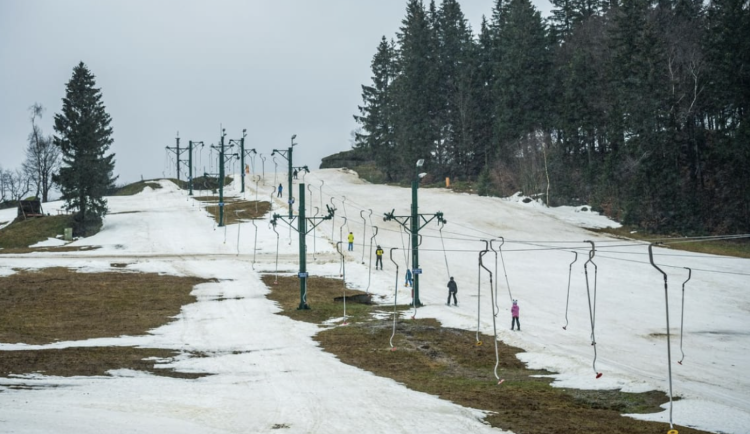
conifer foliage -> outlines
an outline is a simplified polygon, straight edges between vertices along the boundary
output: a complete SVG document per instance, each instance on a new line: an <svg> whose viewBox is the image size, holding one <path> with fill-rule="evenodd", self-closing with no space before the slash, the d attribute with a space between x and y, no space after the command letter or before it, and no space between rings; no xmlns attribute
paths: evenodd
<svg viewBox="0 0 750 434"><path fill-rule="evenodd" d="M107 153L113 142L110 116L105 110L100 89L96 88L95 77L82 61L73 70L72 77L68 83L61 113L55 115L54 127L55 131L54 144L60 148L62 155L62 166L54 181L59 184L67 210L76 210L74 234L84 236L95 231L101 223L103 217L107 212L107 202L104 196L114 185L116 179L113 175L115 161L113 153Z"/></svg>
<svg viewBox="0 0 750 434"><path fill-rule="evenodd" d="M424 158L426 171L439 180L446 176L479 181L480 194L510 195L518 191L540 197L548 204L588 203L623 222L658 231L725 233L750 232L750 93L750 2L746 0L551 0L553 11L545 21L529 0L497 0L474 36L457 0L407 1L405 15L394 44L383 37L373 61L373 85L363 87L363 101L357 121L363 126L354 146L370 157L391 180L410 180L416 160Z"/></svg>

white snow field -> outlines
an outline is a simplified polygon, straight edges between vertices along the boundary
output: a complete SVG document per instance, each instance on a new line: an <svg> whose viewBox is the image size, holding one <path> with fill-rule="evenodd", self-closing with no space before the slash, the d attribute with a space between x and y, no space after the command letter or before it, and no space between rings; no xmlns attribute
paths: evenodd
<svg viewBox="0 0 750 434"><path fill-rule="evenodd" d="M275 314L280 308L264 297L268 290L259 277L260 272L276 272L278 242L278 273L292 274L298 271L298 236L280 221L276 233L269 227L270 216L257 221L258 233L250 222L218 229L201 205L169 181L160 181L163 187L128 197L109 197L110 212L100 234L69 244L102 246L92 251L0 256L0 275L12 274L14 268L75 267L86 273L110 269L110 262L127 263L127 269L222 279L193 289L198 301L184 307L175 321L144 336L128 336L36 346L2 343L0 350L107 345L130 345L207 352L210 358L182 358L168 366L183 371L216 374L196 380L173 379L120 369L105 377L54 377L38 375L0 379L0 433L99 433L103 432L168 433L235 433L268 432L281 425L288 433L501 432L482 423L483 412L458 406L339 362L333 355L323 352L311 338L320 328ZM420 299L425 305L415 315L438 318L445 326L476 330L493 334L489 273L483 272L478 286L478 257L486 239L505 237L501 255L485 254L484 261L498 285L498 339L527 350L518 356L532 367L556 371L554 386L577 388L668 391L664 277L649 264L647 244L600 236L582 228L617 225L598 214L571 207L548 209L535 202L525 203L517 196L503 200L422 187L419 191L419 211L428 215L442 210L447 221L441 233L435 220L425 226L420 251ZM654 260L668 275L673 391L681 399L674 402L673 423L723 433L748 433L750 424L750 260L691 253L655 247ZM383 222L383 214L394 209L397 216L410 215L411 189L369 184L345 169L326 169L304 175L307 216L333 203L337 210L334 222L326 221L307 237L308 271L311 275L338 276L341 269L350 287L371 291L381 303L393 303L395 281L399 302L410 303L410 289L402 286L409 240L396 222ZM369 272L371 224L378 227L376 242L386 250L385 270ZM334 243L351 231L355 237L355 251L346 253L343 268ZM519 299L522 332L509 331L511 298ZM448 276L457 280L459 307L445 306ZM596 369L588 296L595 300ZM662 413L633 416L644 420L670 421L667 404ZM282 199L274 198L273 212L287 215L287 190ZM591 247L585 240L596 242L596 255L588 265L589 293L584 268ZM566 330L566 303L572 251L579 252L572 269ZM259 187L258 199L268 200L273 183ZM684 362L680 349L681 312L684 306ZM391 248L402 273L397 277L389 255ZM255 200L254 184L248 183L244 197ZM693 270L682 299L682 285L688 273L684 266ZM237 180L228 189L227 195L240 195ZM34 390L12 390L14 383L32 386ZM300 203L298 185L294 185L295 209ZM58 204L45 204L45 211L54 214Z"/></svg>

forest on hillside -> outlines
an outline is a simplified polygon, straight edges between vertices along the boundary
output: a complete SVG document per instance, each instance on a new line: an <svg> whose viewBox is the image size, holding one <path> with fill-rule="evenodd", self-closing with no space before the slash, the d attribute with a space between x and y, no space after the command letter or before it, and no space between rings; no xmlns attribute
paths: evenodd
<svg viewBox="0 0 750 434"><path fill-rule="evenodd" d="M372 60L372 82L362 86L363 101L355 118L361 126L355 135L355 152L372 160L390 181L412 180L417 159L426 159L425 168L432 176L475 180L480 194L506 196L518 191L539 197L549 205L589 203L622 222L655 231L721 234L750 232L750 0L551 0L553 11L546 21L528 0L497 0L476 34L469 25L457 0L431 1L409 0L400 30L393 39L383 36Z"/></svg>

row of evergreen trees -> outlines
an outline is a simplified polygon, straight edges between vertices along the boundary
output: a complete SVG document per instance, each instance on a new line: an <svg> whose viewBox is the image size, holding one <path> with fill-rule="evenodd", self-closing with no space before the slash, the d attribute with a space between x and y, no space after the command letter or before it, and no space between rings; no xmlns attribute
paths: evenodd
<svg viewBox="0 0 750 434"><path fill-rule="evenodd" d="M391 181L412 178L416 159L426 158L431 175L476 179L483 194L539 193L550 204L589 202L627 223L661 231L674 230L719 233L750 231L750 3L746 0L714 0L707 5L701 0L553 0L553 14L545 21L528 0L497 0L489 20L483 19L478 35L474 35L456 0L443 0L440 5L410 0L396 42L383 38L372 61L372 83L363 87L363 104L355 118L361 125L354 147L370 156Z"/></svg>

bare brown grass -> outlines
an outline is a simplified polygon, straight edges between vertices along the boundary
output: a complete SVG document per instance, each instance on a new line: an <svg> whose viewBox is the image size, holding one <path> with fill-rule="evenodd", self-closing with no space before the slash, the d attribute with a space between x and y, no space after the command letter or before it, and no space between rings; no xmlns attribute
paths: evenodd
<svg viewBox="0 0 750 434"><path fill-rule="evenodd" d="M180 353L173 350L127 347L75 347L71 348L40 350L6 351L0 352L0 377L8 377L14 375L40 374L54 376L105 376L109 370L127 369L150 372L157 375L170 377L191 379L203 377L208 374L177 372L171 369L159 368L159 364L172 361Z"/></svg>
<svg viewBox="0 0 750 434"><path fill-rule="evenodd" d="M12 276L0 277L0 342L11 343L44 344L56 341L68 341L125 335L142 335L155 328L170 322L180 311L181 306L196 300L190 293L194 285L207 281L199 278L133 273L81 273L63 268L49 268L34 271L20 270ZM205 374L183 373L158 367L161 363L173 360L180 353L173 350L113 346L109 347L72 347L59 349L0 351L0 377L37 373L58 376L105 375L109 370L124 369L147 371L157 375L184 378L198 378Z"/></svg>
<svg viewBox="0 0 750 434"><path fill-rule="evenodd" d="M63 252L84 251L89 251L98 249L102 246L58 246L56 247L41 247L33 248L29 247L19 248L12 248L0 249L0 254L24 254L38 252L50 252L59 253Z"/></svg>
<svg viewBox="0 0 750 434"><path fill-rule="evenodd" d="M75 340L126 335L139 335L171 321L180 311L181 306L196 301L190 294L193 286L206 281L198 278L139 273L81 273L65 268L49 268L36 271L22 270L15 274L0 278L0 303L3 307L0 311L0 342L12 343L43 344L59 341Z"/></svg>
<svg viewBox="0 0 750 434"><path fill-rule="evenodd" d="M522 349L499 343L500 363L498 374L504 381L500 386L492 371L496 362L491 336L480 336L485 345L477 346L474 332L443 327L435 319L399 320L394 341L396 350L392 351L389 344L392 331L392 320L374 320L371 314L378 310L391 310L383 306L348 305L347 313L351 315L348 326L327 328L315 337L323 349L334 354L343 362L395 380L412 389L435 395L458 404L488 411L487 421L493 426L519 433L587 434L597 432L645 434L662 434L669 429L667 424L640 421L624 417L620 413L641 413L661 411L660 405L668 400L662 392L633 394L616 391L592 391L552 388L550 378L539 376L553 373L528 369L515 357ZM312 310L299 311L299 285L297 277L280 277L275 285L273 276L266 276L264 280L271 290L269 298L278 302L283 309L281 313L295 319L317 323L334 316L341 316L341 304L332 300L342 292L342 281L335 279L312 278L308 290L308 300ZM691 434L703 432L679 426L680 434Z"/></svg>
<svg viewBox="0 0 750 434"><path fill-rule="evenodd" d="M241 221L250 219L261 218L270 211L271 207L270 202L264 201L237 201L225 203L224 208L224 224L235 224ZM219 206L206 206L206 211L213 216L216 222L219 223Z"/></svg>

